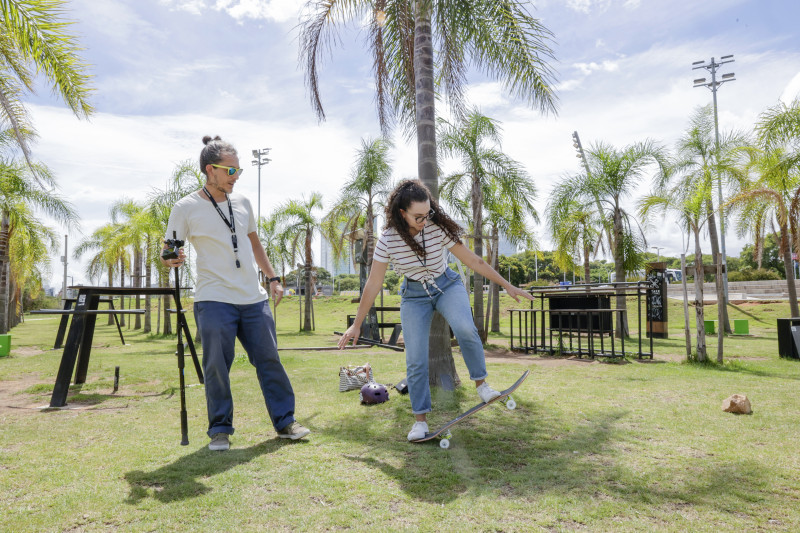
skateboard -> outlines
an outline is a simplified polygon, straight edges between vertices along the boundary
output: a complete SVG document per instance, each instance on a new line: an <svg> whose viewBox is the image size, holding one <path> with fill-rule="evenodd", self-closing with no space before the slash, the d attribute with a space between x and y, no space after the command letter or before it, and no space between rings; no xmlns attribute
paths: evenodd
<svg viewBox="0 0 800 533"><path fill-rule="evenodd" d="M530 370L526 370L518 380L510 387L502 391L499 396L487 403L481 403L464 412L435 431L426 433L424 437L410 442L418 443L428 441L440 436L440 447L444 449L449 448L450 442L452 435L449 429L456 424L491 404L499 401L504 403L509 410L515 409L516 403L510 395L520 386L530 373Z"/></svg>

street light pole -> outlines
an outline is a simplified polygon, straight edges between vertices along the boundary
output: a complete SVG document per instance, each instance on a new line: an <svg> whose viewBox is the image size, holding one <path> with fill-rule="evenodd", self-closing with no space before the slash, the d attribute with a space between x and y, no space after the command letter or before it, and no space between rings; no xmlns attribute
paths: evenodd
<svg viewBox="0 0 800 533"><path fill-rule="evenodd" d="M713 98L714 123L715 127L715 139L717 166L717 184L719 211L720 227L720 249L722 258L723 270L722 276L723 280L723 292L724 302L726 306L729 300L728 295L728 280L726 264L725 225L723 210L723 200L721 184L721 177L719 173L719 142L718 119L717 96L717 88L724 83L731 81L735 81L735 73L722 74L721 79L717 81L717 72L720 66L724 64L734 62L733 55L728 55L720 57L720 62L716 62L713 56L708 64L703 60L692 63L692 70L705 69L711 73L711 82L706 82L706 78L701 78L695 79L693 87L707 87L712 92Z"/></svg>
<svg viewBox="0 0 800 533"><path fill-rule="evenodd" d="M260 238L261 218L261 167L272 160L266 157L269 154L270 148L265 148L261 149L256 149L252 150L252 154L255 159L252 161L252 165L258 167L258 199L257 203L258 207L257 220L258 233Z"/></svg>
<svg viewBox="0 0 800 533"><path fill-rule="evenodd" d="M664 248L665 247L653 246L650 248L655 248L657 251L657 261L660 262L660 250Z"/></svg>

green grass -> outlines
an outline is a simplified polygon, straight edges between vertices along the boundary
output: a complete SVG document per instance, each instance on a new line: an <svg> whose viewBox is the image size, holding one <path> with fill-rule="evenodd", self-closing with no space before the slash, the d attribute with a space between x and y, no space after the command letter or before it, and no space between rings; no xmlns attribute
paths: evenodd
<svg viewBox="0 0 800 533"><path fill-rule="evenodd" d="M378 381L392 383L404 375L404 354L376 348L343 352L284 351L281 355L297 394L297 418L312 430L309 440L289 443L276 438L266 415L255 375L239 347L232 371L236 431L229 453L207 451L205 399L189 361L186 370L190 446L180 447L178 380L172 340L125 330L127 346L121 346L114 327L98 326L86 383L70 392L69 410L39 410L48 403L62 351L50 351L58 319L28 320L12 331L12 356L0 359L0 531L294 531L299 530L544 531L797 531L800 527L800 460L796 445L800 440L800 363L777 357L775 318L789 316L786 302L731 307L731 318L749 318L752 337L725 338L725 365L685 363L682 308L670 301L670 339L655 341L655 361L609 364L522 355L488 362L491 384L502 387L513 382L526 367L533 373L515 395L518 409L489 408L454 428L450 450L404 441L412 421L408 397L392 393L388 403L367 407L359 404L356 392L338 393L338 370L341 365L371 363ZM316 302L316 333L298 333L298 300L288 297L277 310L280 346L331 346L355 306L346 298L332 298ZM470 384L452 393L435 392L431 424L437 425L477 402ZM754 414L741 417L722 412L722 400L735 392L748 395ZM491 335L489 345L508 345L507 311L499 335ZM120 366L120 391L112 394L114 367ZM457 356L458 374L466 380L467 371ZM715 338L708 337L709 353L715 355ZM521 305L504 300L504 309Z"/></svg>

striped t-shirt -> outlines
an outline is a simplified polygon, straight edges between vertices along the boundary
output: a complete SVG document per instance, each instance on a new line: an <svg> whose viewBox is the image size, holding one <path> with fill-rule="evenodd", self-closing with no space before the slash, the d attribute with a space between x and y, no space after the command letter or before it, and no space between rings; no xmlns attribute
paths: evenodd
<svg viewBox="0 0 800 533"><path fill-rule="evenodd" d="M448 250L459 242L453 240L435 223L429 222L422 231L413 237L415 241L424 246L426 257L419 257L402 238L394 228L389 228L382 234L377 243L372 260L384 263L392 262L396 272L416 281L425 281L433 279L443 273L447 267L446 259Z"/></svg>

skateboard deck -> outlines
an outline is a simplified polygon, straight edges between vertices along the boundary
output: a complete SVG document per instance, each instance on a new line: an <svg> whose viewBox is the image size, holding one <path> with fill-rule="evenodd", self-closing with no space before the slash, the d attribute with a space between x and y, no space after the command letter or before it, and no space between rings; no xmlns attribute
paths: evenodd
<svg viewBox="0 0 800 533"><path fill-rule="evenodd" d="M516 404L510 396L523 382L530 374L530 370L526 370L518 380L510 387L502 391L499 396L487 403L481 403L464 412L434 431L426 433L424 437L410 442L418 443L428 441L446 434L446 436L442 438L441 447L445 448L449 447L449 429L456 424L495 402L506 400L506 406L510 409L514 409Z"/></svg>

